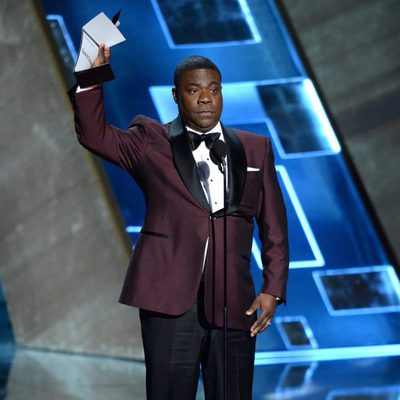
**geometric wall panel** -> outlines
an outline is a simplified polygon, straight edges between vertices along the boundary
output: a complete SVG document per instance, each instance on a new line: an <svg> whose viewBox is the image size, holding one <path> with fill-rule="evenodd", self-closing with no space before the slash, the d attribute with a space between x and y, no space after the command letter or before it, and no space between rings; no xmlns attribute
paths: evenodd
<svg viewBox="0 0 400 400"><path fill-rule="evenodd" d="M314 362L312 363L308 363L290 364L286 365L283 371L280 376L278 385L275 389L275 391L283 395L287 398L291 395L293 396L302 394L303 390L311 383L313 375L318 366L318 363Z"/></svg>
<svg viewBox="0 0 400 400"><path fill-rule="evenodd" d="M289 316L285 317L275 317L274 321L277 325L278 330L284 342L287 349L302 348L314 348L318 347L316 342L312 331L305 317L303 316Z"/></svg>
<svg viewBox="0 0 400 400"><path fill-rule="evenodd" d="M393 312L400 312L400 285L398 276L392 266L388 265L380 266L362 267L330 270L318 271L312 273L326 307L331 315L336 316L341 316L351 314L359 314Z"/></svg>
<svg viewBox="0 0 400 400"><path fill-rule="evenodd" d="M294 242L290 242L290 268L303 268L320 267L325 265L325 261L318 244L315 236L296 192L286 168L282 165L275 165L286 206L288 218L290 222L289 231L289 239L297 238ZM260 247L256 229L254 236L252 251L253 256L259 268L263 269L261 258Z"/></svg>
<svg viewBox="0 0 400 400"><path fill-rule="evenodd" d="M246 0L224 0L216 1L200 0L196 1L188 0L151 0L164 35L170 48L214 46L220 46L257 43L261 40L248 6Z"/></svg>

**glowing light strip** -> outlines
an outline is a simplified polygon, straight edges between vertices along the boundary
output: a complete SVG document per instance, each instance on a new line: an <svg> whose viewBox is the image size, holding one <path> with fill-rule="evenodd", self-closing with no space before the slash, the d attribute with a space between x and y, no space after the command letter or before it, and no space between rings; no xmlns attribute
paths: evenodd
<svg viewBox="0 0 400 400"><path fill-rule="evenodd" d="M257 85L269 85L291 83L300 83L304 78L295 77L291 78L276 79L255 81L248 81L228 83L223 83L223 93L225 98L230 100L225 101L224 110L222 116L223 121L226 114L229 124L254 123L265 123L265 112L257 91ZM159 115L161 122L166 123L170 121L176 117L178 112L177 107L172 97L171 91L174 86L150 86L148 90ZM240 104L240 113L237 112L237 108Z"/></svg>
<svg viewBox="0 0 400 400"><path fill-rule="evenodd" d="M307 78L308 79L304 79L303 83L307 97L319 118L318 119L322 126L322 130L324 133L333 152L338 153L342 150L325 111L314 86L311 80Z"/></svg>
<svg viewBox="0 0 400 400"><path fill-rule="evenodd" d="M279 154L282 159L297 159L301 158L334 155L340 152L341 148L331 125L316 91L310 79L301 77L294 77L290 78L254 81L223 83L223 93L226 100L222 116L222 120L226 120L231 125L247 123L265 123L272 137ZM265 110L257 90L257 86L265 86L286 84L294 83L302 84L304 88L304 103L315 115L315 120L320 129L318 134L324 137L330 148L321 150L286 153L281 143L280 139L273 122L268 116L268 111ZM163 123L167 123L176 117L177 113L177 108L172 98L171 92L172 86L151 86L149 89L150 95ZM240 113L236 112L240 106Z"/></svg>
<svg viewBox="0 0 400 400"><path fill-rule="evenodd" d="M255 359L255 365L263 365L280 364L296 362L303 362L322 361L348 359L354 359L378 357L400 356L400 344L392 344L388 345L366 346L343 347L329 348L322 349L290 350L263 352L256 352Z"/></svg>
<svg viewBox="0 0 400 400"><path fill-rule="evenodd" d="M238 0L238 2L240 6L245 17L245 19L248 25L254 39L253 42L258 43L262 42L261 36L258 30L252 14L246 0Z"/></svg>
<svg viewBox="0 0 400 400"><path fill-rule="evenodd" d="M248 81L228 83L223 83L223 92L225 99L230 99L225 102L222 118L226 114L229 124L252 123L265 123L265 112L257 92L257 85L267 85L291 83L298 83L303 81L303 78L295 77L291 78L276 79L255 81ZM158 85L149 87L149 93L156 108L162 123L166 123L174 119L178 115L177 107L173 100L171 92L173 86L167 85L162 86ZM235 104L241 104L240 113L238 113ZM245 111L247 107L250 111Z"/></svg>
<svg viewBox="0 0 400 400"><path fill-rule="evenodd" d="M240 6L244 15L244 18L248 26L253 37L252 39L217 42L197 43L176 44L173 39L170 32L169 28L165 20L164 16L160 7L157 0L151 0L152 4L163 33L168 45L171 49L194 48L203 48L220 47L251 44L260 43L262 40L246 0L237 0Z"/></svg>
<svg viewBox="0 0 400 400"><path fill-rule="evenodd" d="M339 316L354 315L378 313L399 312L400 310L400 284L399 279L392 265L383 265L381 266L353 267L342 269L315 271L312 274L318 290L319 291L326 308L331 316ZM321 278L323 276L345 275L364 274L371 272L386 272L389 278L388 282L390 282L396 294L399 303L398 305L366 307L362 308L343 309L337 310L333 308L328 296L324 285Z"/></svg>
<svg viewBox="0 0 400 400"><path fill-rule="evenodd" d="M330 149L322 150L317 150L300 152L286 153L282 145L280 138L276 130L275 126L273 122L270 118L266 117L264 122L265 122L267 126L267 130L270 132L273 142L276 147L280 157L283 159L295 159L311 157L318 157L334 155L341 151L334 152Z"/></svg>
<svg viewBox="0 0 400 400"><path fill-rule="evenodd" d="M341 389L336 389L332 390L328 393L327 400L338 400L344 398L353 399L360 398L371 399L378 398L382 398L381 395L386 394L394 395L392 394L400 395L400 385L387 385L389 386L371 387L365 386L361 388ZM394 399L392 396L387 398L387 400ZM400 396L395 398L399 400Z"/></svg>
<svg viewBox="0 0 400 400"><path fill-rule="evenodd" d="M77 60L77 53L74 46L71 38L67 29L66 28L64 20L62 16L60 15L58 15L50 14L45 17L49 21L53 20L57 20L61 29L64 38L69 50L73 60Z"/></svg>
<svg viewBox="0 0 400 400"><path fill-rule="evenodd" d="M324 266L325 262L324 258L320 250L316 240L306 216L292 184L289 176L285 167L281 165L277 165L276 168L277 172L279 172L293 206L299 219L304 232L315 258L315 262L311 262L313 267L318 266ZM293 262L293 267L298 267L300 264L303 269L305 266L305 262L297 263L299 262Z"/></svg>
<svg viewBox="0 0 400 400"><path fill-rule="evenodd" d="M322 150L317 150L301 152L286 153L282 145L274 124L272 120L267 116L265 120L269 131L273 137L274 143L282 159L293 159L309 157L324 156L336 154L340 152L341 148L339 143L324 109L313 84L311 80L306 78L299 82L286 82L289 83L302 83L306 94L307 95L302 98L310 103L310 108L315 112L316 116L315 121L317 121L321 127L319 131L323 133L329 144L330 149ZM268 114L268 109L265 113ZM308 104L305 101L304 104Z"/></svg>
<svg viewBox="0 0 400 400"><path fill-rule="evenodd" d="M169 47L174 49L175 45L170 34L169 29L162 14L162 12L158 4L158 0L151 0L154 9L162 31Z"/></svg>
<svg viewBox="0 0 400 400"><path fill-rule="evenodd" d="M129 233L139 233L142 227L143 226L126 226L126 232Z"/></svg>
<svg viewBox="0 0 400 400"><path fill-rule="evenodd" d="M254 80L235 82L233 82L227 83L231 86L236 86L234 87L243 86L253 86L258 87L256 86L273 85L277 85L291 83L301 83L303 82L305 78L301 76L293 76L295 77L279 78L268 79L258 80Z"/></svg>
<svg viewBox="0 0 400 400"><path fill-rule="evenodd" d="M285 41L290 54L292 59L298 70L301 75L308 75L304 68L303 64L300 58L297 50L292 40L291 36L288 32L286 28L286 23L284 22L275 0L269 0L268 3L273 15L278 23L278 27Z"/></svg>
<svg viewBox="0 0 400 400"><path fill-rule="evenodd" d="M291 268L300 268L321 267L325 265L325 261L311 228L291 181L289 176L285 167L281 165L276 165L276 169L281 177L295 211L315 259L313 260L290 261L289 266ZM252 253L259 269L263 270L260 248L256 240L253 238Z"/></svg>
<svg viewBox="0 0 400 400"><path fill-rule="evenodd" d="M266 116L264 121L267 126L267 130L270 134L272 138L272 140L278 152L281 159L290 158L298 158L298 153L290 154L290 157L287 157L288 155L285 151L282 145L281 141L277 132L275 128L275 126L272 120L267 116Z"/></svg>

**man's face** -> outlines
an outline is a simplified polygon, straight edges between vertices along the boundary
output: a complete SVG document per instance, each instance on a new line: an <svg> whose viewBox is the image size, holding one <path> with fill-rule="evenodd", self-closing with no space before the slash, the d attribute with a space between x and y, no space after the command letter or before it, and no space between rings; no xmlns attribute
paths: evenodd
<svg viewBox="0 0 400 400"><path fill-rule="evenodd" d="M188 126L195 130L202 132L206 132L213 128L219 121L222 110L223 102L221 88L221 81L218 72L210 69L196 69L183 74L180 79L179 88L173 88L173 94L174 100L177 104L182 121Z"/></svg>

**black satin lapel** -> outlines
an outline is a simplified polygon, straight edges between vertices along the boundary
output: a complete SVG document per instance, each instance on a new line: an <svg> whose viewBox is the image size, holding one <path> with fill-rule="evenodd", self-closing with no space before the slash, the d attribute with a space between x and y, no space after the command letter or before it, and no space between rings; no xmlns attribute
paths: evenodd
<svg viewBox="0 0 400 400"><path fill-rule="evenodd" d="M223 126L224 139L228 146L228 175L229 177L228 182L230 191L229 192L229 205L227 213L232 213L239 207L242 197L245 185L247 166L246 153L240 140L231 128Z"/></svg>
<svg viewBox="0 0 400 400"><path fill-rule="evenodd" d="M196 164L192 152L187 135L180 118L179 117L172 121L169 127L169 138L175 165L185 185L199 203L210 212L210 208L200 182Z"/></svg>

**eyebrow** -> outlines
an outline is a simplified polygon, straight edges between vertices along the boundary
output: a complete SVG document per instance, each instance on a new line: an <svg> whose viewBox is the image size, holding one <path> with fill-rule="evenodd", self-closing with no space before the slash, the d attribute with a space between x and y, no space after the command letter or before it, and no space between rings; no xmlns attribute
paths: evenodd
<svg viewBox="0 0 400 400"><path fill-rule="evenodd" d="M191 82L187 84L186 83L185 87L192 86L200 87L201 85L200 83L196 82ZM208 86L217 85L221 85L221 82L217 81L211 81Z"/></svg>

